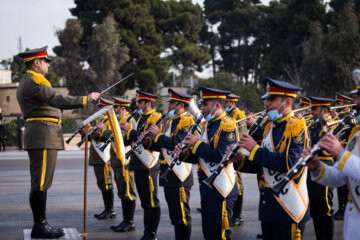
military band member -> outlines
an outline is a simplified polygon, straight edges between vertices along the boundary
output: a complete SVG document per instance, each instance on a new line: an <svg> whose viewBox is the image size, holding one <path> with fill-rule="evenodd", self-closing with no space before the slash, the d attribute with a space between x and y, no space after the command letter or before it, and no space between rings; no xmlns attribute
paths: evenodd
<svg viewBox="0 0 360 240"><path fill-rule="evenodd" d="M156 239L156 235L161 213L159 202L157 195L157 186L159 171L159 163L158 159L159 153L146 150L141 143L138 148L131 154L131 159L129 165L129 171L135 171L135 183L141 202L141 206L144 210L144 236L140 239ZM137 106L139 118L135 127L131 128L129 122L122 122L121 127L126 133L125 145L130 144L137 141L138 137L160 118L161 118L161 113L156 112L154 108L157 96L152 94L137 90L138 95L137 102ZM150 140L150 145L153 143Z"/></svg>
<svg viewBox="0 0 360 240"><path fill-rule="evenodd" d="M105 115L100 115L96 121L96 124L100 131L99 131L92 135L91 141L89 161L89 165L93 166L98 188L101 190L104 206L104 210L98 214L94 214L94 217L100 220L112 218L116 216L113 205L114 205L114 198L112 178L112 169L110 165L110 152L109 148L105 149L103 152L99 149L102 145L105 139L103 136L104 131L109 128L109 122L107 121L104 129L102 122L108 117ZM97 103L96 111L100 110L102 107L109 106L113 105L113 101L102 98L100 98L98 105Z"/></svg>
<svg viewBox="0 0 360 240"><path fill-rule="evenodd" d="M30 205L33 215L34 224L32 228L31 238L58 238L64 235L63 229L55 229L47 223L46 214L46 206L47 190L51 187L57 158L57 152L64 149L61 121L61 113L60 109L69 109L86 107L87 103L94 101L99 97L99 93L92 93L88 96L78 97L63 96L57 93L52 87L50 83L45 77L48 72L51 60L47 55L47 46L41 48L26 51L18 54L24 59L27 70L20 82L17 92L17 99L26 122L25 127L24 139L25 149L28 153L30 162L31 188L29 198Z"/></svg>
<svg viewBox="0 0 360 240"><path fill-rule="evenodd" d="M111 168L113 169L114 177L118 192L118 195L121 200L123 216L123 221L119 224L115 226L111 226L111 229L116 232L124 232L131 231L135 230L134 217L134 213L136 205L135 181L134 176L134 172L128 170L129 159L123 158L124 163L117 156L115 145L114 141L112 141L110 151L110 160ZM124 99L114 97L114 110L117 115L118 120L120 125L130 117L130 113L128 111L131 101ZM103 134L103 138L107 139L113 135L112 130L106 130ZM132 117L129 121L131 129L135 126L135 122ZM122 134L123 140L126 133L118 133ZM124 155L126 150L124 145L122 149L124 150Z"/></svg>
<svg viewBox="0 0 360 240"><path fill-rule="evenodd" d="M335 136L329 134L323 137L318 144L321 147L330 153L336 158L336 162L332 167L319 160L319 157L315 157L309 161L307 165L311 171L311 178L318 183L330 187L339 187L345 184L348 186L351 198L346 205L344 226L343 229L343 235L345 240L360 239L360 173L360 144L359 140L360 132L360 125L356 125L351 131L348 143L345 149ZM360 76L356 81L357 89L351 92L357 95L355 101L357 111L359 114L360 108ZM303 156L309 155L308 154L311 150L310 148L303 152ZM360 70L355 70L352 75L358 74L360 75ZM356 119L360 119L360 115L357 115Z"/></svg>
<svg viewBox="0 0 360 240"><path fill-rule="evenodd" d="M343 184L345 185L337 188L338 203L339 207L337 212L334 215L334 219L337 220L344 220L345 207L346 207L349 192L346 184ZM344 148L347 145L348 139L351 131L354 126L353 122L346 128L342 131L339 133L338 138ZM344 105L349 105L351 104L353 99L352 98L339 93L336 93L335 103L335 107L346 106ZM333 117L333 121L342 119L347 116L346 115L350 113L351 107L348 107L350 106L339 109L334 109L333 111L335 115L337 116Z"/></svg>
<svg viewBox="0 0 360 240"><path fill-rule="evenodd" d="M310 203L310 214L313 219L313 222L317 240L326 239L333 239L334 231L334 220L332 207L333 203L333 192L331 188L319 184L313 181L308 177L308 187ZM332 100L330 99L314 97L310 97L313 119L313 123L309 127L311 138L311 146L317 143L323 135L327 133L330 128L326 125L332 121L330 114L330 105ZM324 150L319 154L319 158L325 163L332 166L334 163L332 156Z"/></svg>
<svg viewBox="0 0 360 240"><path fill-rule="evenodd" d="M238 137L235 120L229 117L224 110L225 101L226 95L231 92L203 87L198 87L202 94L200 109L206 120L201 132L201 138L191 134L187 135L184 143L191 147L182 153L182 161L200 164L198 172L200 182L208 178L221 160L227 146L235 143ZM229 222L231 218L233 206L238 194L238 188L234 169L232 164L228 164L221 172L219 176L215 179L213 189L200 183L201 210L203 235L205 239L231 239L231 231L229 227ZM179 151L179 143L176 147L176 151Z"/></svg>
<svg viewBox="0 0 360 240"><path fill-rule="evenodd" d="M293 100L297 97L297 93L301 88L286 82L266 78L265 81L268 87L264 106L267 111L269 122L263 125L263 138L259 146L253 138L253 137L247 134L243 134L239 142L240 146L249 152L249 156L239 153L235 154L231 161L237 162L236 166L238 171L253 173L257 173L260 193L259 214L259 218L261 222L262 234L264 240L300 239L305 227L306 222L309 218L308 203L308 195L306 185L307 170L304 167L297 175L277 197L270 189L274 186L281 180L281 176L289 170L297 161L297 157L309 144L309 136L307 127L304 118L295 118L292 109Z"/></svg>
<svg viewBox="0 0 360 240"><path fill-rule="evenodd" d="M235 226L240 225L243 221L242 213L243 199L244 189L241 177L241 173L237 171L236 174L236 178L238 185L239 189L239 193L237 199L234 204L233 213L232 217L230 221L230 226ZM237 108L236 104L239 100L240 97L234 94L230 94L226 96L225 110L228 114L228 115L236 120L239 120L245 118L245 112L240 110L241 109ZM239 125L241 126L239 129L239 134L240 134L246 131L246 124L245 120Z"/></svg>
<svg viewBox="0 0 360 240"><path fill-rule="evenodd" d="M310 119L311 115L311 104L310 99L307 98L302 96L299 105L299 109L306 108L308 108L301 111L296 112L294 115L297 117L304 117L307 122Z"/></svg>
<svg viewBox="0 0 360 240"><path fill-rule="evenodd" d="M156 150L161 152L160 157L160 176L166 171L172 160L171 155L176 145L181 142L188 133L191 127L194 123L193 117L186 112L192 97L188 95L177 92L169 88L170 99L168 101L168 109L171 110L169 114L169 119L166 124L161 133L160 128L153 124L149 129L154 137L154 141L150 149ZM190 191L193 184L192 164L188 163L181 163L180 165L176 165L169 173L166 180L160 178L159 184L164 187L165 198L167 202L168 206L171 223L174 227L176 240L190 240L191 234L191 221L189 201L190 201Z"/></svg>

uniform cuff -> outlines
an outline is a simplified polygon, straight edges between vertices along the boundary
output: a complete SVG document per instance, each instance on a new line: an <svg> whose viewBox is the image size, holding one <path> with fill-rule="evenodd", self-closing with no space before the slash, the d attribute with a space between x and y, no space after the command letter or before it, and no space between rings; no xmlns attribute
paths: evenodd
<svg viewBox="0 0 360 240"><path fill-rule="evenodd" d="M337 167L339 171L342 171L346 163L346 162L351 155L351 153L347 151L345 151L341 154L340 155L341 157L339 159L339 165Z"/></svg>
<svg viewBox="0 0 360 240"><path fill-rule="evenodd" d="M84 108L87 107L87 96L84 96L83 99L83 106Z"/></svg>
<svg viewBox="0 0 360 240"><path fill-rule="evenodd" d="M255 145L255 147L251 150L249 158L250 161L253 161L255 155L257 151L260 147L259 145Z"/></svg>
<svg viewBox="0 0 360 240"><path fill-rule="evenodd" d="M160 134L157 134L154 140L155 143L157 143L158 139L162 134L163 136L163 133L158 133Z"/></svg>
<svg viewBox="0 0 360 240"><path fill-rule="evenodd" d="M195 154L197 150L198 146L203 142L200 140L199 140L195 143L193 150L192 148L192 153Z"/></svg>

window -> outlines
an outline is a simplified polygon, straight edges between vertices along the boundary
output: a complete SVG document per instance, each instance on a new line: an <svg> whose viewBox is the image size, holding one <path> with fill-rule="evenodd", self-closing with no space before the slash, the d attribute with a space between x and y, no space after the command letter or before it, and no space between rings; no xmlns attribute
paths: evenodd
<svg viewBox="0 0 360 240"><path fill-rule="evenodd" d="M10 102L10 96L7 96L6 99L7 102Z"/></svg>

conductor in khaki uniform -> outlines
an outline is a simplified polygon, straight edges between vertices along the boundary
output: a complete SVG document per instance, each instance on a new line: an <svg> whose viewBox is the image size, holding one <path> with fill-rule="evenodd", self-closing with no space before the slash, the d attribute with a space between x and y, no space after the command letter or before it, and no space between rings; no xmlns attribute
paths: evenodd
<svg viewBox="0 0 360 240"><path fill-rule="evenodd" d="M17 99L21 109L25 121L24 146L28 153L30 161L31 187L29 200L33 215L34 223L31 234L31 238L57 238L64 235L63 229L55 229L48 224L46 218L46 201L47 191L51 186L57 158L57 152L64 149L61 121L61 113L60 109L70 109L86 107L87 103L94 101L99 97L99 93L92 93L87 96L76 97L64 96L57 94L45 76L48 72L51 60L47 55L47 46L41 48L26 51L18 54L24 59L27 70L20 82L17 92Z"/></svg>

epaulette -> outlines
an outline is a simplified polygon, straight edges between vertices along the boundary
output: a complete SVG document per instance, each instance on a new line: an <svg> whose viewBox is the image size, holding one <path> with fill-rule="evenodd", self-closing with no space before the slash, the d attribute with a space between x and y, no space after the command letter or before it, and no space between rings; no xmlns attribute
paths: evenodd
<svg viewBox="0 0 360 240"><path fill-rule="evenodd" d="M225 116L221 119L220 128L223 131L230 132L236 130L236 120L226 115L227 116Z"/></svg>
<svg viewBox="0 0 360 240"><path fill-rule="evenodd" d="M194 121L193 117L189 115L184 115L186 116L182 116L177 126L178 129L182 129L186 127L188 127L192 125L194 125L195 122Z"/></svg>
<svg viewBox="0 0 360 240"><path fill-rule="evenodd" d="M283 134L285 138L292 138L299 135L303 133L306 128L306 123L304 118L291 117L286 120L287 122L285 130Z"/></svg>
<svg viewBox="0 0 360 240"><path fill-rule="evenodd" d="M34 82L38 85L42 85L49 86L51 87L51 83L41 74L40 73L32 72L32 77L31 77Z"/></svg>
<svg viewBox="0 0 360 240"><path fill-rule="evenodd" d="M349 141L356 133L357 132L360 130L360 125L355 125L352 129L348 138Z"/></svg>
<svg viewBox="0 0 360 240"><path fill-rule="evenodd" d="M241 109L236 108L235 110L234 117L236 120L240 119L245 118L245 112L240 110Z"/></svg>
<svg viewBox="0 0 360 240"><path fill-rule="evenodd" d="M154 112L151 113L150 117L149 117L147 122L150 124L154 124L162 115L163 114L154 111Z"/></svg>

